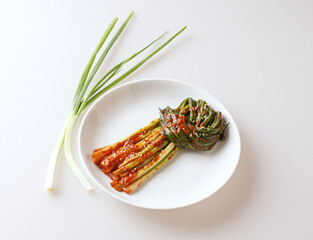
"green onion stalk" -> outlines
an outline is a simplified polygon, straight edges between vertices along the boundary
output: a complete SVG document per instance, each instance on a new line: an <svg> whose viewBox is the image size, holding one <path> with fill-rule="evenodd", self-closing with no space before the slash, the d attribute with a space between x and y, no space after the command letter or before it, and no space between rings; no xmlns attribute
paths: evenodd
<svg viewBox="0 0 313 240"><path fill-rule="evenodd" d="M95 149L91 155L94 163L112 180L111 185L116 191L123 191L128 194L132 193L145 183L149 178L155 174L168 163L179 149L187 149L195 151L208 151L212 149L217 142L225 140L225 130L230 123L225 123L221 112L216 111L203 100L200 99L196 101L191 98L187 98L175 109L168 107L160 110L160 118L156 119L146 126L138 130L129 136L111 145L104 147Z"/></svg>
<svg viewBox="0 0 313 240"><path fill-rule="evenodd" d="M187 28L184 27L174 35L142 59L135 64L128 70L123 73L122 71L122 67L163 37L165 34L162 35L137 52L114 66L99 79L95 81L95 76L107 55L114 44L127 25L133 14L133 12L131 12L104 49L100 55L100 51L119 19L115 17L106 30L91 57L81 77L73 99L71 110L65 122L53 151L50 162L44 188L48 191L54 191L55 187L55 179L56 171L60 156L61 151L64 145L64 150L67 162L77 178L87 191L91 191L92 187L80 170L72 156L71 149L71 143L72 133L76 122L82 111L86 108L103 94L112 88L127 77L168 44L182 32ZM98 55L97 63L94 61ZM91 82L95 82L96 83L92 86Z"/></svg>

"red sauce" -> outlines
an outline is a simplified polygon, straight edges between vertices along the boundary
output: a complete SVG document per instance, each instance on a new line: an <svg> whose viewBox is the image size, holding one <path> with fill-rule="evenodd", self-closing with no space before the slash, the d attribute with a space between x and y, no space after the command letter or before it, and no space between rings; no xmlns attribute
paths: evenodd
<svg viewBox="0 0 313 240"><path fill-rule="evenodd" d="M99 162L97 164L104 172L108 173L112 171L117 168L117 167L125 158L133 156L133 155L139 151L138 147L135 143L139 141L141 139L142 135L146 135L146 131L141 132L143 133L137 134L124 141L119 142L114 145L113 147L109 148L106 149L107 155L100 161L97 159L94 160L95 163Z"/></svg>
<svg viewBox="0 0 313 240"><path fill-rule="evenodd" d="M109 156L104 158L101 162L99 166L101 168L105 169L109 172L113 170L118 165L129 155L139 151L139 150L138 146L132 143L128 143L128 141L125 145L116 151L113 151Z"/></svg>
<svg viewBox="0 0 313 240"><path fill-rule="evenodd" d="M137 134L123 141L118 142L113 145L95 150L92 155L94 161L101 170L112 180L111 185L115 190L128 192L133 190L127 188L126 186L135 182L138 177L138 171L142 169L149 169L158 162L160 156L158 155L152 158L151 156L157 152L164 143L166 139L165 135L161 134L160 131L155 131L151 134L147 136L147 131L144 131L139 134ZM178 131L183 131L186 133L190 133L189 128L185 125L187 119L184 115L174 114L176 115L172 118L173 122L169 119L166 125L173 127ZM148 146L150 150L143 153L141 151ZM153 159L145 165L141 164L151 158ZM134 164L130 163L134 161ZM137 165L134 167L130 166Z"/></svg>
<svg viewBox="0 0 313 240"><path fill-rule="evenodd" d="M193 130L189 128L189 125L187 128L186 120L187 122L187 118L185 115L177 114L172 114L172 123L169 118L167 121L167 122L162 128L164 131L167 127L169 129L173 129L174 132L178 134L180 131L185 132L183 133L187 135L191 132L188 130ZM169 114L164 114L166 118L166 116Z"/></svg>
<svg viewBox="0 0 313 240"><path fill-rule="evenodd" d="M190 131L194 130L195 126L191 125L188 125L188 127Z"/></svg>
<svg viewBox="0 0 313 240"><path fill-rule="evenodd" d="M137 175L138 174L134 172L130 172L127 176L123 177L119 182L122 186L125 186L132 182Z"/></svg>
<svg viewBox="0 0 313 240"><path fill-rule="evenodd" d="M110 183L113 188L120 182L117 181L113 181Z"/></svg>
<svg viewBox="0 0 313 240"><path fill-rule="evenodd" d="M104 167L103 163L102 162L104 159L105 158L110 156L115 153L117 153L120 149L120 148L124 146L124 147L130 144L138 142L142 137L144 135L148 132L147 131L143 131L139 134L136 134L128 139L127 140L115 143L115 144L108 147L100 148L96 149L91 156L92 156L93 162L97 165L101 164L102 167Z"/></svg>
<svg viewBox="0 0 313 240"><path fill-rule="evenodd" d="M137 144L147 132L147 130L124 141L119 142L110 147L103 148L99 151L105 151L102 156L105 155L97 164L100 169L108 176L112 179L112 187L119 191L121 190L123 186L126 186L131 183L136 179L138 168L132 168L131 170L127 170L122 164L122 162L124 166L127 160L139 154L140 149ZM164 135L159 135L158 133L152 134L142 141L144 147L152 142L152 147L156 148L161 146L166 138ZM151 151L147 151L146 153L140 155L136 160L138 164L142 163L152 155ZM98 155L94 154L99 157L99 152L98 151ZM158 156L154 159L157 160ZM154 140L152 139L157 138Z"/></svg>
<svg viewBox="0 0 313 240"><path fill-rule="evenodd" d="M152 161L152 162L156 162L160 157L160 155L158 155L155 157L154 158Z"/></svg>

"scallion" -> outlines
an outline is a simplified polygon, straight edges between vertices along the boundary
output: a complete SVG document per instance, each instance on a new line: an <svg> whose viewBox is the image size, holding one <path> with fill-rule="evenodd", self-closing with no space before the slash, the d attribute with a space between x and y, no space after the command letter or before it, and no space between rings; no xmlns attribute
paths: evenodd
<svg viewBox="0 0 313 240"><path fill-rule="evenodd" d="M130 14L122 24L101 54L100 51L119 19L114 18L104 34L92 55L81 77L74 96L71 110L67 118L54 148L51 158L45 184L45 190L50 191L54 191L55 179L56 171L60 156L61 151L64 145L65 154L67 162L75 175L87 191L91 191L92 187L80 170L75 161L72 155L71 146L72 133L78 118L82 111L103 94L127 77L158 52L168 44L183 31L187 28L183 26L183 28L154 51L146 56L127 71L118 77L117 74L121 72L123 66L145 50L165 35L164 34L146 46L142 49L114 66L98 80L94 79L103 61L128 23L134 12L131 12ZM94 63L97 56L99 57L96 63ZM93 86L90 85L94 80L95 82Z"/></svg>
<svg viewBox="0 0 313 240"><path fill-rule="evenodd" d="M144 127L118 142L105 147L95 149L91 155L93 162L112 180L111 185L116 191L123 191L128 194L132 193L145 183L150 177L154 175L169 162L179 149L187 149L195 151L208 151L212 149L219 140L223 141L225 137L224 133L229 124L224 121L221 112L217 112L204 101L200 99L196 101L191 98L187 98L175 109L168 107L160 110L160 117Z"/></svg>

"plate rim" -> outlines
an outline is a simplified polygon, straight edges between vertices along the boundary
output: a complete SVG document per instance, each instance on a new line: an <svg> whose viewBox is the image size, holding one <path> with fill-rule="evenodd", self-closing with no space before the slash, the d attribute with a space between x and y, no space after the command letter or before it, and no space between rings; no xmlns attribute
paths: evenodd
<svg viewBox="0 0 313 240"><path fill-rule="evenodd" d="M114 198L119 200L130 205L146 209L163 210L177 209L193 205L202 201L210 197L216 193L223 188L226 183L230 180L238 166L241 154L241 140L240 133L236 124L232 116L226 107L212 94L207 92L199 87L192 84L181 81L175 79L167 78L160 78L154 77L152 78L143 78L134 80L124 83L112 88L97 99L91 104L85 113L80 123L78 130L77 140L78 149L78 153L80 160L81 165L83 166L84 170L92 181L102 190ZM82 133L85 122L90 113L94 108L104 97L112 92L129 85L137 84L143 82L150 82L155 81L168 82L175 83L191 87L211 97L220 104L221 104L226 111L232 122L232 126L234 126L238 135L238 149L239 147L238 155L236 158L236 163L232 171L222 185L218 187L215 191L210 194L206 194L204 197L200 198L196 201L191 202L187 204L182 204L175 207L153 207L145 206L128 201L112 193L99 183L98 181L89 170L87 166L84 161L81 147Z"/></svg>

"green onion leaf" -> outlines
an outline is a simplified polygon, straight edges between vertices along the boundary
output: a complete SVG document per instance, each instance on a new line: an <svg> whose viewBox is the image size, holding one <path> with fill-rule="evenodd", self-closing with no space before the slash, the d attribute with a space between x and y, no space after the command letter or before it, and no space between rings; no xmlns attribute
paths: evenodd
<svg viewBox="0 0 313 240"><path fill-rule="evenodd" d="M57 167L61 151L64 145L66 159L73 172L86 190L91 191L92 187L82 173L76 163L71 152L71 141L73 129L78 118L82 111L104 93L109 90L132 73L163 48L183 31L186 27L182 29L150 54L127 71L110 83L108 82L120 72L122 72L122 67L163 37L164 34L137 52L114 66L105 74L101 78L95 82L94 86L90 86L105 58L125 28L133 14L133 12L131 12L103 51L100 56L100 51L105 43L117 22L118 18L114 18L113 20L106 30L92 55L91 56L84 70L74 95L71 112L66 120L53 151L49 166L45 184L45 190L50 191L54 191L55 177ZM95 60L99 54L99 58L91 71L93 65Z"/></svg>

